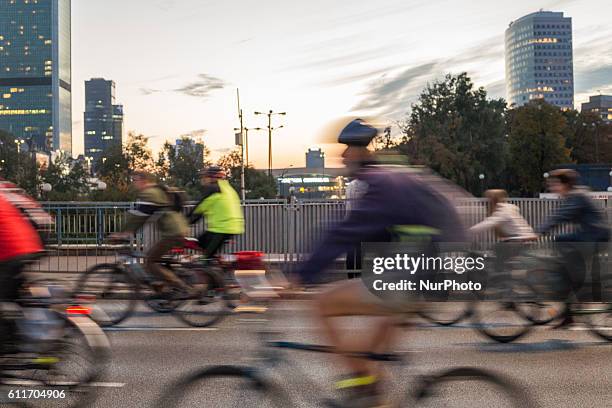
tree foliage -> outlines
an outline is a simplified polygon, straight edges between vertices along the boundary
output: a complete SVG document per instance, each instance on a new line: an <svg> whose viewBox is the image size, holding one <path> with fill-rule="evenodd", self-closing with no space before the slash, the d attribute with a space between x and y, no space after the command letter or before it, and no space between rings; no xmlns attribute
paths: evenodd
<svg viewBox="0 0 612 408"><path fill-rule="evenodd" d="M566 140L564 135L567 131L567 123L566 119L559 109L542 101L533 101L528 104L517 108L511 111L508 118L509 137L508 141L510 152L510 169L515 183L514 190L523 195L534 195L542 191L545 173L557 165L571 162L570 149L566 147Z"/></svg>
<svg viewBox="0 0 612 408"><path fill-rule="evenodd" d="M270 198L275 198L277 194L277 189L276 182L268 176L266 172L249 166L245 168L245 198L249 199ZM235 149L219 158L217 165L223 168L228 177L230 183L240 194L241 184L241 153L239 149Z"/></svg>
<svg viewBox="0 0 612 408"><path fill-rule="evenodd" d="M456 76L448 75L442 80L428 85L412 108L411 114L402 127L404 137L399 147L401 151L409 155L413 163L426 165L472 192L478 192L481 188L480 174L484 174L488 183L494 184L502 181L502 171L508 158L505 141L504 117L507 105L503 99L489 100L484 88L476 88L465 72Z"/></svg>

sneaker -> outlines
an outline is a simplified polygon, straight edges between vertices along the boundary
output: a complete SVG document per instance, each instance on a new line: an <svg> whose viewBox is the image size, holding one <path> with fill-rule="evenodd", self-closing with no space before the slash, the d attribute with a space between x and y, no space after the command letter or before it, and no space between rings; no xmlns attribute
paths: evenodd
<svg viewBox="0 0 612 408"><path fill-rule="evenodd" d="M379 382L377 376L358 374L353 374L336 382L335 387L340 394L341 407L362 408L377 408L386 406L383 400Z"/></svg>

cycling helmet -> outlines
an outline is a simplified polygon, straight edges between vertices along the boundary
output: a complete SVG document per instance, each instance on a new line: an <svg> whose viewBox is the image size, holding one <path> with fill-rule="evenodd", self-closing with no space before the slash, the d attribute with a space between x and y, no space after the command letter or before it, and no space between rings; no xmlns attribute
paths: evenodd
<svg viewBox="0 0 612 408"><path fill-rule="evenodd" d="M378 133L377 129L365 123L360 119L355 119L348 124L340 133L338 138L338 142L344 144L351 146L359 146L366 147Z"/></svg>

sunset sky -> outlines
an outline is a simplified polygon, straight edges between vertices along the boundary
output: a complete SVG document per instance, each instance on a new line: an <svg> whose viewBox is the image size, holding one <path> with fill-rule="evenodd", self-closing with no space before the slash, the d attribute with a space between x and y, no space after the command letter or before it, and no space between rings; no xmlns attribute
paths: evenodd
<svg viewBox="0 0 612 408"><path fill-rule="evenodd" d="M286 126L274 133L274 167L303 166L305 149L320 144L322 130L331 120L350 115L377 115L390 124L406 115L421 90L427 83L448 73L467 71L479 86L485 86L492 97L505 97L503 34L510 21L539 9L562 11L573 19L575 101L577 108L591 94L612 92L612 29L609 0L492 1L488 0L314 0L222 1L204 0L78 0L72 2L73 134L75 153L81 153L83 148L84 81L92 77L112 79L117 83L117 101L125 106L125 129L147 134L154 149L185 134L200 135L216 157L234 146L234 127L238 126L235 88L239 88L247 127L265 126L265 117L252 115L255 110L287 111L287 116L275 118L273 124ZM250 156L260 168L267 164L267 133L253 131L250 135Z"/></svg>

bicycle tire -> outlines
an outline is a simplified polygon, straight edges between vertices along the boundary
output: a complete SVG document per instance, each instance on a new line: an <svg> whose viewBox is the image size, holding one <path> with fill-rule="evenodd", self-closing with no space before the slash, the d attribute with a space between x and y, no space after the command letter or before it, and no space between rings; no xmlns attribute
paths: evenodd
<svg viewBox="0 0 612 408"><path fill-rule="evenodd" d="M532 399L527 391L521 386L508 379L490 371L482 369L469 367L457 367L433 375L429 375L422 377L420 382L415 389L413 396L417 406L436 394L436 390L444 383L451 381L477 381L486 383L494 386L497 391L495 395L503 395L505 400L511 403L512 406L523 408L535 408L537 405ZM491 402L487 401L487 406ZM457 396L453 395L451 398Z"/></svg>
<svg viewBox="0 0 612 408"><path fill-rule="evenodd" d="M63 333L62 340L57 342L57 345L65 345L54 351L50 351L50 357L54 357L60 360L46 370L38 369L28 369L20 372L18 378L25 382L11 385L11 389L18 390L21 386L26 391L39 389L50 391L65 392L64 397L57 400L33 399L23 406L34 407L42 406L51 407L74 408L91 405L97 397L96 389L87 385L98 380L104 375L110 360L110 346L108 340L100 327L96 325L86 316L72 316L53 311L63 323ZM70 360L76 358L80 360L75 364L70 365ZM81 348L86 352L86 357L82 358ZM75 370L75 367L83 368L82 372ZM79 348L70 347L76 343ZM0 386L0 390L6 386Z"/></svg>
<svg viewBox="0 0 612 408"><path fill-rule="evenodd" d="M177 307L173 312L180 320L193 327L208 327L219 322L229 315L233 313L226 296L222 279L215 274L207 270L199 270L201 282L199 283L203 286L200 290L200 296L184 300ZM216 309L208 310L203 310L208 306L215 304Z"/></svg>
<svg viewBox="0 0 612 408"><path fill-rule="evenodd" d="M446 319L436 315L432 312L426 311L419 311L418 314L420 317L428 321L437 325L446 327L454 325L460 322L469 318L473 313L472 306L471 302L460 302L466 304L466 308L458 312L458 313L447 318Z"/></svg>
<svg viewBox="0 0 612 408"><path fill-rule="evenodd" d="M245 381L244 388L251 387L268 400L273 403L272 407L287 407L291 406L289 400L284 391L273 383L263 378L255 369L251 367L227 365L221 365L201 369L175 382L169 386L169 392L161 396L155 405L158 408L170 408L183 406L182 403L185 397L195 388L201 388L206 381L210 381L219 378L240 378ZM211 405L197 405L204 407L208 406L213 407L221 406L218 401L198 401L202 404L207 403ZM255 406L250 402L243 406Z"/></svg>
<svg viewBox="0 0 612 408"><path fill-rule="evenodd" d="M516 330L511 332L510 334L499 334L483 322L482 314L477 306L474 310L473 319L476 324L476 330L487 338L499 343L508 343L513 342L521 338L531 331L534 325L534 324L525 318L522 313L517 310L515 302L502 302L505 311L511 310L519 317L525 320L525 325L516 326ZM493 304L493 302L483 302L488 305Z"/></svg>
<svg viewBox="0 0 612 408"><path fill-rule="evenodd" d="M588 326L591 332L600 338L609 342L612 342L612 307L608 305L608 311L606 312L595 313L590 316L590 318L585 319ZM597 317L598 317L604 314L607 315L609 323L602 327L595 323Z"/></svg>
<svg viewBox="0 0 612 408"><path fill-rule="evenodd" d="M103 263L88 269L80 278L73 292L73 298L83 295L88 295L92 294L96 297L97 307L100 299L112 299L115 295L117 300L126 305L121 309L110 313L106 310L103 310L104 313L98 313L95 309L90 318L102 327L112 327L122 322L133 314L139 297L140 288L136 282L127 271L115 264ZM109 278L108 282L103 283L102 292L102 297L96 289L95 284L91 282L97 275L107 275ZM121 295L115 291L122 289ZM87 287L88 282L92 285ZM117 302L114 304L121 304Z"/></svg>

